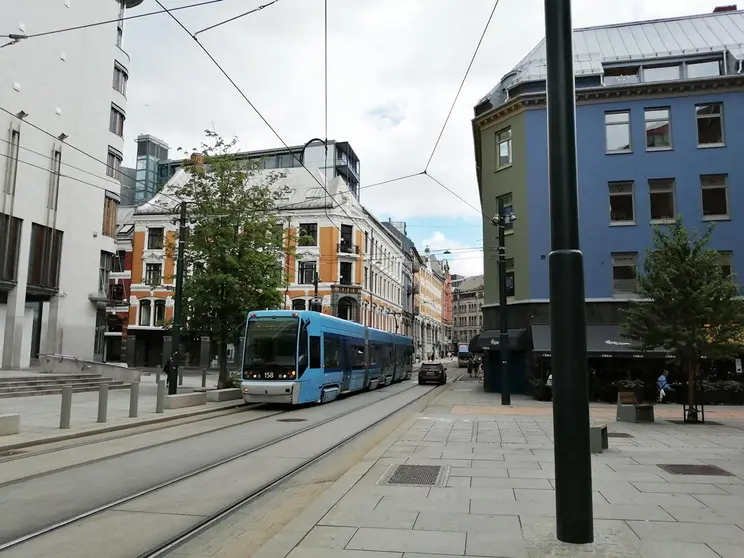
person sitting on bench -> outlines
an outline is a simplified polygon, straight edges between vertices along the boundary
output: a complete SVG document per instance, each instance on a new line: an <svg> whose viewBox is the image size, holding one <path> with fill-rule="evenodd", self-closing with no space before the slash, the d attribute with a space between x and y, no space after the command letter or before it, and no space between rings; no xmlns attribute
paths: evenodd
<svg viewBox="0 0 744 558"><path fill-rule="evenodd" d="M667 378L669 374L668 370L664 370L657 380L658 398L658 402L663 402L664 399L670 395L675 393L676 391L672 385L668 383Z"/></svg>

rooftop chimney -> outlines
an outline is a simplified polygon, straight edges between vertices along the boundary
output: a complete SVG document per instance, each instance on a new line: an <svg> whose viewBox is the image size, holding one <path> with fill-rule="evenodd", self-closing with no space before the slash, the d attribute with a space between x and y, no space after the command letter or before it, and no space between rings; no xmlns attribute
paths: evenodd
<svg viewBox="0 0 744 558"><path fill-rule="evenodd" d="M714 8L713 13L726 12L733 11L737 11L737 5L733 5L721 6Z"/></svg>

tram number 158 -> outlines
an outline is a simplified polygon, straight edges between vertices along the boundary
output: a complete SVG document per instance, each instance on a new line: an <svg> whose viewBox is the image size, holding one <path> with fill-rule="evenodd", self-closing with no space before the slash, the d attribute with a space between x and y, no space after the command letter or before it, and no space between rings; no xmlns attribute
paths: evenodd
<svg viewBox="0 0 744 558"><path fill-rule="evenodd" d="M274 377L274 373L272 372L265 372L264 376L268 379L273 379Z"/></svg>

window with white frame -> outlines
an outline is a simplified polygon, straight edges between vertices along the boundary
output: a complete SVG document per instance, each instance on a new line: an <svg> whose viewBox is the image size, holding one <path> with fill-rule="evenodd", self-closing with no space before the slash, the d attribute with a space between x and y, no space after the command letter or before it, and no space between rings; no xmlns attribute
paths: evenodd
<svg viewBox="0 0 744 558"><path fill-rule="evenodd" d="M162 284L162 263L147 263L145 267L145 272L144 283L151 286L158 286Z"/></svg>
<svg viewBox="0 0 744 558"><path fill-rule="evenodd" d="M152 314L152 302L149 300L139 300L139 326L150 326Z"/></svg>
<svg viewBox="0 0 744 558"><path fill-rule="evenodd" d="M658 108L647 108L644 112L646 141L646 150L662 150L671 149L672 143L670 109L669 107L660 107Z"/></svg>
<svg viewBox="0 0 744 558"><path fill-rule="evenodd" d="M610 223L615 224L634 224L635 220L634 207L634 184L631 180L621 182L612 182L608 183L609 195Z"/></svg>
<svg viewBox="0 0 744 558"><path fill-rule="evenodd" d="M123 137L123 129L125 120L125 116L124 111L115 105L112 104L110 112L110 131L118 136Z"/></svg>
<svg viewBox="0 0 744 558"><path fill-rule="evenodd" d="M606 149L607 153L626 153L631 152L631 134L630 111L625 111L605 112L605 125Z"/></svg>
<svg viewBox="0 0 744 558"><path fill-rule="evenodd" d="M674 179L653 179L648 181L649 188L650 208L650 216L652 222L666 222L674 220L676 214L675 205L675 183Z"/></svg>
<svg viewBox="0 0 744 558"><path fill-rule="evenodd" d="M107 165L106 174L111 177L116 179L120 179L120 171L121 165L123 161L123 155L117 150L109 146L107 160Z"/></svg>
<svg viewBox="0 0 744 558"><path fill-rule="evenodd" d="M112 85L114 89L126 97L126 90L128 78L128 75L125 69L119 64L115 62L113 72L113 81Z"/></svg>
<svg viewBox="0 0 744 558"><path fill-rule="evenodd" d="M635 252L625 252L621 253L612 253L613 294L634 294L637 290L637 276L638 254Z"/></svg>
<svg viewBox="0 0 744 558"><path fill-rule="evenodd" d="M730 251L719 251L717 261L719 267L722 275L727 278L731 278L733 274L732 272L733 262L733 253Z"/></svg>
<svg viewBox="0 0 744 558"><path fill-rule="evenodd" d="M300 261L298 265L298 284L304 284L308 285L313 284L315 277L317 269L317 265L315 261Z"/></svg>
<svg viewBox="0 0 744 558"><path fill-rule="evenodd" d="M724 132L723 125L722 102L696 105L696 116L698 147L720 146L724 144Z"/></svg>
<svg viewBox="0 0 744 558"><path fill-rule="evenodd" d="M498 170L512 165L512 133L511 128L507 128L496 133L496 169Z"/></svg>
<svg viewBox="0 0 744 558"><path fill-rule="evenodd" d="M153 326L163 327L165 321L165 317L166 301L163 299L159 299L154 301L154 311Z"/></svg>
<svg viewBox="0 0 744 558"><path fill-rule="evenodd" d="M702 206L703 220L729 219L729 214L727 187L727 175L723 174L717 175L704 175L700 176L701 184Z"/></svg>

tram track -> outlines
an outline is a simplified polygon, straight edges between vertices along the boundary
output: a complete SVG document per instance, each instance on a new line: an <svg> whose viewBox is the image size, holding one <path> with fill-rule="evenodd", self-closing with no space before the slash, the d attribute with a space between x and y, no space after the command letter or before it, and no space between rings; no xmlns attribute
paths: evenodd
<svg viewBox="0 0 744 558"><path fill-rule="evenodd" d="M383 404L390 399L404 397L410 391L420 387L414 385L350 409L344 410L299 429L291 431L218 460L133 493L113 500L18 536L0 545L0 551L5 552L14 549L22 550L26 545L69 527L79 526L82 522L136 501L143 501L146 497L206 475L211 472L279 445L294 438L298 438L307 433L359 413L372 407ZM432 392L432 389L427 389L412 400L408 401L376 420L336 442L330 448L326 448L321 452L306 459L274 478L251 490L237 500L209 514L205 518L142 556L161 556L170 549L201 532L235 509L253 500L286 479L313 464L328 453L361 435L379 422L409 406ZM280 412L245 422L254 422L293 412L293 410ZM235 428L239 429L241 425L233 425L222 429ZM54 471L42 476L49 476L60 471Z"/></svg>

